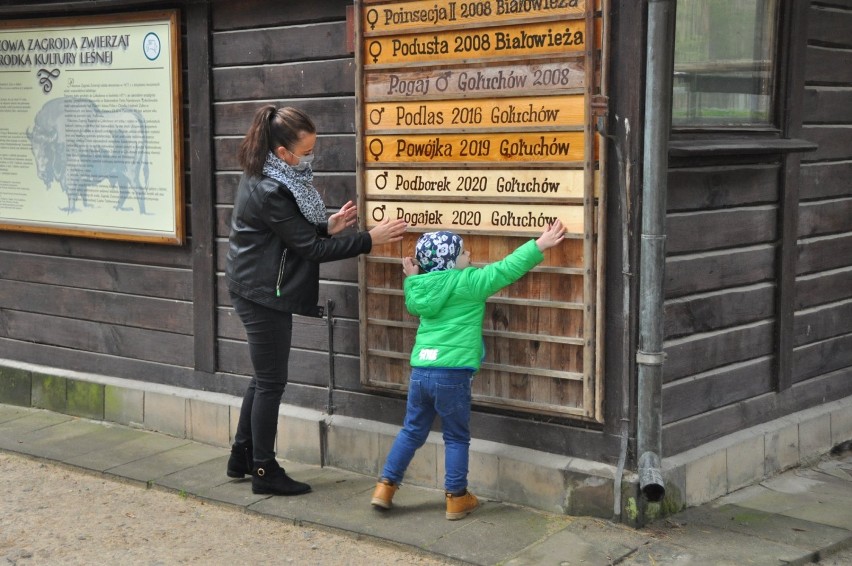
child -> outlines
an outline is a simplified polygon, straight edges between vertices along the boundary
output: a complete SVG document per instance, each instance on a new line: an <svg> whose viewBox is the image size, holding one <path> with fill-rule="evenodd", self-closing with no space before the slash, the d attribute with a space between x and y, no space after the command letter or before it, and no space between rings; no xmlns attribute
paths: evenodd
<svg viewBox="0 0 852 566"><path fill-rule="evenodd" d="M410 359L411 371L404 424L392 446L371 501L375 508L390 509L394 495L416 450L424 444L436 415L440 415L445 449L446 519L461 519L479 506L478 500L467 488L470 434L471 386L473 375L480 367L483 356L482 326L487 298L520 278L544 259L543 252L564 240L565 229L558 219L536 240L525 243L504 259L479 269L470 267L470 254L464 247L462 238L449 231L426 233L419 238L415 249L416 261L409 257L403 258L405 304L409 312L421 318Z"/></svg>

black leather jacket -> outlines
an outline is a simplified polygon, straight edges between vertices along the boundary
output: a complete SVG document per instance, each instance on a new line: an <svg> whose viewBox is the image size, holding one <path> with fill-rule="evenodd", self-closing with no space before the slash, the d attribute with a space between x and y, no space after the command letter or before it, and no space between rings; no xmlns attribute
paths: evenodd
<svg viewBox="0 0 852 566"><path fill-rule="evenodd" d="M313 225L302 215L292 194L286 186L271 178L243 175L239 184L232 214L226 270L228 290L244 298L277 310L311 316L322 316L322 308L317 306L319 294L319 264L351 257L371 251L372 241L367 231L331 239L327 234L327 224Z"/></svg>

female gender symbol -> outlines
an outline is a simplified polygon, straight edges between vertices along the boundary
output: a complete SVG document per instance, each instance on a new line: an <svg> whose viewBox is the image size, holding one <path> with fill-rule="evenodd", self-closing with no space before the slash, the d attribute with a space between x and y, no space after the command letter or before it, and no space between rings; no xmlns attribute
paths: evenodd
<svg viewBox="0 0 852 566"><path fill-rule="evenodd" d="M377 10L373 9L369 9L367 13L366 18L367 22L370 24L370 29L373 30L375 29L375 25L378 21L379 17Z"/></svg>
<svg viewBox="0 0 852 566"><path fill-rule="evenodd" d="M380 41L372 41L369 46L368 52L373 58L373 63L377 63L378 59L382 52L382 45Z"/></svg>
<svg viewBox="0 0 852 566"><path fill-rule="evenodd" d="M381 140L376 137L369 142L368 147L370 153L373 157L377 162L383 151L383 144Z"/></svg>

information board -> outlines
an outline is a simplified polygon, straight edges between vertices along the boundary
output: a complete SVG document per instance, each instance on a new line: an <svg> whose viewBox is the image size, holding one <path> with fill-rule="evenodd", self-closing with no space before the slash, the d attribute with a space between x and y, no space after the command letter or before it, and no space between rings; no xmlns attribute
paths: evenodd
<svg viewBox="0 0 852 566"><path fill-rule="evenodd" d="M421 232L450 229L463 237L475 268L498 260L558 219L568 228L568 242L547 252L543 263L524 278L488 301L485 320L486 358L474 384L474 402L529 411L598 418L594 365L596 292L596 220L599 191L597 140L592 127L592 96L600 93L601 12L595 0L551 0L539 1L485 0L458 2L356 0L356 59L358 70L358 192L364 227L369 228L387 218L403 218L410 228L401 245L381 246L362 260L362 379L369 386L403 390L407 381L407 361L418 322L404 308L400 257L410 255Z"/></svg>
<svg viewBox="0 0 852 566"><path fill-rule="evenodd" d="M0 229L175 244L184 242L182 179L182 138L180 111L179 13L172 10L129 14L33 20L9 20L0 22Z"/></svg>

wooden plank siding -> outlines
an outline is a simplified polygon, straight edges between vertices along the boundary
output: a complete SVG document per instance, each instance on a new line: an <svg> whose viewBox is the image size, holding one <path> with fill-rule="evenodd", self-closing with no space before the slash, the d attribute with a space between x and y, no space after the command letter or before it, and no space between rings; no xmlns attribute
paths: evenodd
<svg viewBox="0 0 852 566"><path fill-rule="evenodd" d="M829 373L847 370L852 364L852 185L849 180L852 169L852 66L848 62L852 57L852 3L814 2L809 15L806 81L806 101L802 136L821 145L817 152L802 154L803 181L799 209L799 261L796 282L798 296L796 301L793 382L805 384Z"/></svg>
<svg viewBox="0 0 852 566"><path fill-rule="evenodd" d="M797 277L796 284L796 309L805 309L818 305L839 301L848 297L849 291L852 287L852 267L841 267L843 268L822 271Z"/></svg>
<svg viewBox="0 0 852 566"><path fill-rule="evenodd" d="M665 294L665 353L663 400L664 454L676 453L691 446L693 431L684 424L714 413L716 409L768 393L773 387L773 344L778 228L778 180L780 172L778 163L674 168L670 170L667 224L667 252Z"/></svg>
<svg viewBox="0 0 852 566"><path fill-rule="evenodd" d="M798 176L792 180L798 201L784 202L785 157L766 157L764 164L722 165L711 159L706 167L677 160L670 171L669 186L665 324L667 361L664 367L664 455L675 454L743 428L852 393L852 184L852 68L845 62L852 58L852 2L820 1L806 6L808 42L804 52L804 84L799 125L790 124L790 131L819 146L817 150L793 158L801 161ZM796 205L795 231L790 233L795 281L789 296L794 305L790 339L778 341L778 282L782 280L780 258L791 250L781 250L783 206ZM787 347L791 387L778 389L778 347Z"/></svg>
<svg viewBox="0 0 852 566"><path fill-rule="evenodd" d="M800 196L803 201L809 201L822 198L840 198L847 197L850 192L850 179L852 179L852 161L805 163L801 167L802 174L800 190ZM852 89L850 89L850 97L849 104L852 108Z"/></svg>
<svg viewBox="0 0 852 566"><path fill-rule="evenodd" d="M809 86L805 91L805 119L811 124L852 123L852 91L843 87L823 86Z"/></svg>
<svg viewBox="0 0 852 566"><path fill-rule="evenodd" d="M798 245L797 274L813 274L820 271L826 271L843 268L852 265L852 234L846 233L826 236L800 239Z"/></svg>
<svg viewBox="0 0 852 566"><path fill-rule="evenodd" d="M345 2L321 1L297 7L268 2L250 2L256 9L244 4L214 3L212 16L213 28L211 35L216 203L215 219L218 349L219 372L247 377L253 374L243 327L231 306L224 275L231 210L240 175L236 154L239 144L257 108L264 104L299 107L312 116L318 130L314 168L317 188L332 211L355 197L355 131L354 60L346 45ZM335 386L340 389L360 390L358 315L357 258L321 264L319 304L325 305L327 300L334 301ZM296 316L294 320L293 343L290 360L290 383L310 386L327 387L330 373L327 320Z"/></svg>

